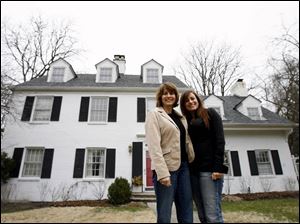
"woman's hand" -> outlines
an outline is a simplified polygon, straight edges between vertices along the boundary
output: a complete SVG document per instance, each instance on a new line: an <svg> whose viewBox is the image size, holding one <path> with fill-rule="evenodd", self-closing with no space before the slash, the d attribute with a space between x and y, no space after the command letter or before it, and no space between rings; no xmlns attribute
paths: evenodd
<svg viewBox="0 0 300 224"><path fill-rule="evenodd" d="M171 186L171 181L170 177L166 177L159 180L159 182L163 185L167 187Z"/></svg>
<svg viewBox="0 0 300 224"><path fill-rule="evenodd" d="M223 177L223 173L215 172L213 172L212 175L212 180L216 180L222 178Z"/></svg>

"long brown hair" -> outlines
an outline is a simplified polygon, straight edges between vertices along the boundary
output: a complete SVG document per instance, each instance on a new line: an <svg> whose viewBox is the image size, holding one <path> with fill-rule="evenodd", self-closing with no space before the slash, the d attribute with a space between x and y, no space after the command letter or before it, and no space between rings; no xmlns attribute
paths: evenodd
<svg viewBox="0 0 300 224"><path fill-rule="evenodd" d="M192 118L192 113L187 110L185 105L188 98L191 93L195 96L197 100L199 105L196 111L196 116L202 118L204 122L206 127L209 128L209 119L210 119L207 108L204 107L204 103L196 92L191 90L188 90L181 95L180 101L180 105L181 111L183 114L187 119L187 120L191 120Z"/></svg>
<svg viewBox="0 0 300 224"><path fill-rule="evenodd" d="M162 83L158 90L156 94L156 106L158 107L162 107L163 105L162 100L162 96L165 90L172 94L174 93L176 97L175 101L173 105L173 107L174 107L178 106L179 96L179 94L177 88L174 84L170 82Z"/></svg>

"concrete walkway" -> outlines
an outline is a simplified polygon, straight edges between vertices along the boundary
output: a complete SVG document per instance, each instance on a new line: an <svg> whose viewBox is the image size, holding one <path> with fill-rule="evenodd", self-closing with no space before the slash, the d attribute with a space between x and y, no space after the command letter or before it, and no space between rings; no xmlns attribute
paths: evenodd
<svg viewBox="0 0 300 224"><path fill-rule="evenodd" d="M176 211L175 206L173 202L172 212L171 223L179 223L177 222ZM156 215L156 203L154 202L147 202L147 206L153 210ZM194 209L193 215L194 223L200 223L197 212Z"/></svg>

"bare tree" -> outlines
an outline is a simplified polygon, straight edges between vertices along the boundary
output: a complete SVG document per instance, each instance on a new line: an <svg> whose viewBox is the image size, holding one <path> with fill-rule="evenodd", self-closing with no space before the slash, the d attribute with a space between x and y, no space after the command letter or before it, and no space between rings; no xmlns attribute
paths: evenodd
<svg viewBox="0 0 300 224"><path fill-rule="evenodd" d="M59 25L54 24L50 25L40 17L32 17L29 26L20 25L16 28L8 25L8 23L4 24L1 24L1 33L4 33L1 37L6 56L14 62L19 71L22 76L22 81L26 82L26 81L43 76L46 72L52 62L59 58L67 58L79 53L81 50L76 48L77 41L72 34L71 24L63 22Z"/></svg>
<svg viewBox="0 0 300 224"><path fill-rule="evenodd" d="M283 31L281 36L274 38L272 43L274 50L268 62L271 73L265 80L261 80L261 87L264 93L263 100L267 101L275 106L276 113L296 123L299 123L299 28L299 24L297 23L288 28L283 25ZM299 127L295 127L293 133L289 137L289 143L291 151L294 155L299 155ZM279 49L279 54L276 54L276 49Z"/></svg>
<svg viewBox="0 0 300 224"><path fill-rule="evenodd" d="M218 45L213 41L208 44L199 42L190 46L190 50L186 55L182 55L183 59L183 63L174 68L173 69L175 74L185 82L189 86L197 91L203 95L208 95L212 94L224 96L239 75L239 71L241 64L241 59L239 49L235 49L231 46L227 44Z"/></svg>
<svg viewBox="0 0 300 224"><path fill-rule="evenodd" d="M16 84L40 77L46 74L47 68L48 70L51 63L59 58L67 58L80 53L82 50L76 47L77 42L73 34L70 23L63 22L59 25L54 24L50 25L40 17L32 17L29 25L20 25L17 27L9 25L8 21L2 21L1 26L1 135L5 125L5 118L7 114L14 115L11 104L9 104L11 93L11 87Z"/></svg>

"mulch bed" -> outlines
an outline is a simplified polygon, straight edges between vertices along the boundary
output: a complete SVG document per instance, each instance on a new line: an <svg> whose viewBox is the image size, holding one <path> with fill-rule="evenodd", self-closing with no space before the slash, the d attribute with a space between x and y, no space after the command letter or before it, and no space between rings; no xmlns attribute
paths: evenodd
<svg viewBox="0 0 300 224"><path fill-rule="evenodd" d="M289 198L295 198L299 199L299 191L287 191L283 192L271 192L253 193L237 194L229 195L231 196L235 196L243 199L244 200L248 200L248 201L252 200L263 199L272 199ZM222 195L225 197L228 195Z"/></svg>
<svg viewBox="0 0 300 224"><path fill-rule="evenodd" d="M79 206L100 207L115 207L109 203L108 198L103 200L90 200L72 201L68 201L46 202L21 202L7 203L1 202L1 212L10 212L21 211L38 208L51 207L51 206L58 207L75 207ZM241 194L223 195L223 197L230 197L241 198L241 200L247 200L268 199L291 198L295 198L299 199L299 191L295 191L289 192L272 192ZM125 206L138 206L132 202Z"/></svg>

